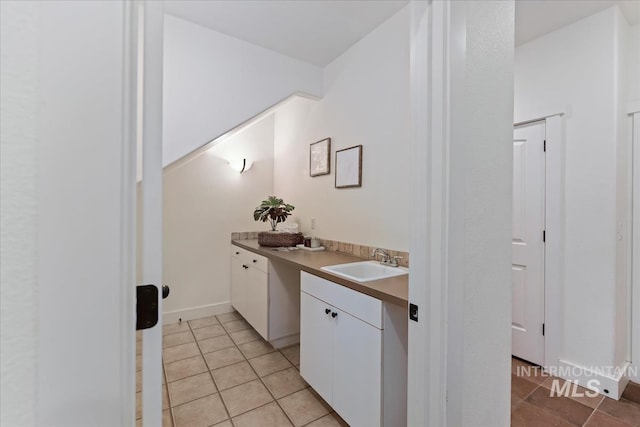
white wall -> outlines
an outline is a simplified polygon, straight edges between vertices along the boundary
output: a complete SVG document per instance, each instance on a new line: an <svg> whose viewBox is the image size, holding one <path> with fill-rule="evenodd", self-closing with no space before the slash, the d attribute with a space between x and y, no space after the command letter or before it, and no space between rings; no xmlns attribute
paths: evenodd
<svg viewBox="0 0 640 427"><path fill-rule="evenodd" d="M620 254L616 241L617 222L622 219L619 214L624 204L619 195L620 187L626 185L619 174L620 152L625 136L620 131L619 90L625 83L619 81L619 27L624 24L617 8L611 8L515 48L515 117L526 118L529 111L543 109L547 106L570 105L565 118L565 201L564 244L565 248L564 287L564 348L560 358L584 366L619 366L624 360L624 349L626 345L626 287L621 283L616 264ZM558 361L546 361L552 365Z"/></svg>
<svg viewBox="0 0 640 427"><path fill-rule="evenodd" d="M216 138L294 93L301 92L316 96L322 96L322 70L318 67L257 46L172 16L165 15L164 88L163 100L164 118L163 164L167 165Z"/></svg>
<svg viewBox="0 0 640 427"><path fill-rule="evenodd" d="M0 126L0 221L2 232L0 243L0 401L0 424L8 426L35 426L36 395L34 386L35 382L37 331L36 235L37 195L36 152L38 144L36 124L38 87L36 74L37 54L37 25L36 4L29 2L0 2Z"/></svg>
<svg viewBox="0 0 640 427"><path fill-rule="evenodd" d="M365 37L324 69L324 97L318 101L294 99L276 111L275 143L274 190L279 197L296 206L295 217L303 231L323 238L407 251L409 246L409 217L410 195L408 190L409 176L409 8L404 8ZM363 144L362 188L335 189L335 150ZM331 138L331 175L309 178L309 144L327 137ZM311 217L316 219L316 230L310 230Z"/></svg>
<svg viewBox="0 0 640 427"><path fill-rule="evenodd" d="M164 170L163 230L164 234L163 263L163 279L171 288L171 295L164 302L165 322L177 321L178 317L187 319L230 310L230 236L233 231L264 230L264 224L253 221L253 210L265 198L273 193L273 150L274 116L270 115L233 135L191 154ZM241 174L231 169L225 160L244 158L255 162L251 169Z"/></svg>
<svg viewBox="0 0 640 427"><path fill-rule="evenodd" d="M637 24L629 28L629 41L627 46L629 50L628 55L629 66L628 75L629 78L628 83L629 100L640 100L640 74L640 50L638 47L640 44L640 24Z"/></svg>

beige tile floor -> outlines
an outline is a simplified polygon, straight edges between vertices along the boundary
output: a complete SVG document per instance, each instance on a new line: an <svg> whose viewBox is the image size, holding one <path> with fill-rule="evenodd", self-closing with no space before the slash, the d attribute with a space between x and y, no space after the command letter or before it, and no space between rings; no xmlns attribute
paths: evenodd
<svg viewBox="0 0 640 427"><path fill-rule="evenodd" d="M315 427L347 426L299 375L299 345L292 346L277 350L264 340L238 313L234 312L165 326L163 330L163 426L188 427L232 426L239 427L304 426ZM139 340L137 348L137 423L141 426L141 344Z"/></svg>

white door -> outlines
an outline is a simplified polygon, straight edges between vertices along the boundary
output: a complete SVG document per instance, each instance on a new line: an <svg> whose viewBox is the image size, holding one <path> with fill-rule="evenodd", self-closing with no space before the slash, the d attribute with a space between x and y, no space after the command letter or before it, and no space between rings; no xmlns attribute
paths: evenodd
<svg viewBox="0 0 640 427"><path fill-rule="evenodd" d="M244 264L241 258L234 256L231 262L231 301L232 305L238 312L244 316L246 316L246 285L247 279L246 264Z"/></svg>
<svg viewBox="0 0 640 427"><path fill-rule="evenodd" d="M333 347L333 325L331 314L336 309L328 304L304 292L301 292L300 349L300 374L324 400L331 404L333 399L332 395L333 383L332 373Z"/></svg>
<svg viewBox="0 0 640 427"><path fill-rule="evenodd" d="M333 407L348 424L354 426L381 426L382 354L382 332L373 326L338 309L333 309L335 313L334 321L333 382Z"/></svg>
<svg viewBox="0 0 640 427"><path fill-rule="evenodd" d="M259 270L251 263L246 273L246 296L247 314L246 319L263 338L268 339L268 313L269 299L268 292L269 288L268 277L268 273Z"/></svg>
<svg viewBox="0 0 640 427"><path fill-rule="evenodd" d="M544 256L545 200L545 155L544 151L545 129L544 121L518 126L514 131L513 154L513 201L512 234L512 354L518 357L539 365L544 365L544 338L543 334L544 312Z"/></svg>
<svg viewBox="0 0 640 427"><path fill-rule="evenodd" d="M141 55L135 56L142 71L142 78L137 81L142 84L141 110L142 128L142 257L142 283L157 285L159 291L158 306L158 323L154 327L144 330L142 352L142 414L143 426L162 426L162 380L163 376L162 359L162 190L162 119L163 49L163 26L164 10L162 0L153 2L141 2L138 11L143 19L143 31Z"/></svg>

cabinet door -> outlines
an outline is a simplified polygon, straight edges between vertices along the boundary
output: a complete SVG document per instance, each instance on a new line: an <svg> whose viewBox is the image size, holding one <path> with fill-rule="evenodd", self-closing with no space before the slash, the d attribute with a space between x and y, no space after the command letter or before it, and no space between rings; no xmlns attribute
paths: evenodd
<svg viewBox="0 0 640 427"><path fill-rule="evenodd" d="M336 412L350 425L355 427L364 426L381 426L381 417L382 331L361 320L354 317L343 311L336 309L338 314L334 319L333 380L333 400L332 405Z"/></svg>
<svg viewBox="0 0 640 427"><path fill-rule="evenodd" d="M231 301L232 305L241 315L245 316L246 311L246 272L241 259L237 257L232 257L231 278Z"/></svg>
<svg viewBox="0 0 640 427"><path fill-rule="evenodd" d="M300 374L315 390L324 400L331 404L332 400L332 390L333 328L333 320L330 313L336 310L331 306L318 299L301 291L300 349Z"/></svg>
<svg viewBox="0 0 640 427"><path fill-rule="evenodd" d="M246 313L245 318L265 340L269 340L268 333L268 306L269 302L268 297L268 274L250 265L246 272Z"/></svg>

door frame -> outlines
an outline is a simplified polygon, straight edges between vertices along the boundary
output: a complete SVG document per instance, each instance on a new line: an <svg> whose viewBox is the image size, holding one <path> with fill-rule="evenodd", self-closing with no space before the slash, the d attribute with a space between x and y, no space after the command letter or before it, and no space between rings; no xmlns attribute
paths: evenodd
<svg viewBox="0 0 640 427"><path fill-rule="evenodd" d="M524 135L516 136L516 131L530 127L543 126L543 132L542 136L544 146L536 149L544 147L541 160L542 164L542 190L543 196L541 202L543 205L543 209L541 221L541 228L536 232L542 232L543 236L537 235L542 241L542 257L541 264L542 296L538 302L543 305L539 308L542 310L540 321L540 325L530 324L528 329L534 334L541 334L536 338L541 340L541 365L544 366L546 358L545 351L546 347L545 332L545 292L546 250L546 239L543 237L546 230L546 199L547 187L546 164L546 120L539 120L527 121L523 123L514 124L512 143L515 152L516 141L527 141L528 146L528 139ZM512 321L510 325L512 333L511 350L511 355L522 359L535 365L537 357L531 354L527 356L534 356L530 359L521 353L518 355L514 354L514 341L513 337L515 333L513 323L513 304L512 307ZM513 260L515 249L512 241L512 276L513 274L513 265L519 264L523 261L527 266L528 271L531 258L525 262L521 259L515 264ZM530 165L525 157L524 169L528 169ZM525 218L524 230L528 229L528 225ZM514 184L512 188L515 188L515 172L512 179ZM513 170L515 171L515 165L516 161L514 156ZM524 196L524 199L528 200L528 196ZM513 300L513 289L512 291L512 302ZM512 211L512 218L514 217Z"/></svg>
<svg viewBox="0 0 640 427"><path fill-rule="evenodd" d="M544 344L544 367L559 367L563 338L563 298L562 285L564 258L564 202L565 198L564 165L565 150L564 137L564 117L567 106L556 106L514 118L514 128L521 125L537 122L545 122L546 159L545 176L545 229L546 233L544 259L544 323L545 327Z"/></svg>
<svg viewBox="0 0 640 427"><path fill-rule="evenodd" d="M121 350L121 383L123 387L120 404L122 425L134 425L136 421L136 300L136 190L137 135L138 123L137 117L138 59L138 14L136 2L123 2L124 13L123 74L124 85L123 90L123 128L121 170L121 234L120 238L121 268L120 295L122 309L121 313L120 326L123 343Z"/></svg>
<svg viewBox="0 0 640 427"><path fill-rule="evenodd" d="M409 301L418 306L418 322L408 321L408 372L407 425L456 425L482 418L486 424L505 425L509 422L509 399L507 394L486 393L487 389L508 391L510 383L510 324L510 289L498 285L509 281L510 214L510 184L498 192L511 174L508 149L495 141L506 142L512 139L513 111L513 60L506 54L513 51L513 0L479 6L471 2L414 0L410 2L410 85L411 189L412 193L409 292ZM464 215L464 186L477 183L477 178L486 179L493 184L481 200L472 193L469 203L478 206L491 200L500 204L493 223L484 217L488 225L469 224L477 242L497 241L497 251L487 258L498 274L483 282L498 306L491 306L483 299L488 293L465 297L465 288L468 284L462 276L466 267L464 251L457 250L467 241L461 230L470 222ZM475 342L468 336L495 327L492 345L476 346L471 353L466 351ZM480 115L468 115L471 108L479 108L480 93L497 98L492 108L482 109L483 124L466 122L479 120ZM468 156L463 147L478 148L467 133L480 128L486 144L477 157ZM467 39L482 40L487 31L491 33L492 47L488 48L481 43L467 43ZM464 323L470 311L477 312L479 321L470 326ZM495 163L490 172L479 165L487 160ZM466 174L470 168L479 172L475 181ZM488 52L496 55L490 64L484 64ZM486 382L488 369L496 373ZM476 264L468 270L483 268ZM492 307L492 314L482 309Z"/></svg>
<svg viewBox="0 0 640 427"><path fill-rule="evenodd" d="M162 1L148 4L135 0L123 2L124 17L123 118L124 127L121 172L122 223L120 240L121 252L121 301L122 307L120 323L121 335L123 339L121 379L124 387L121 404L123 425L134 425L136 421L136 281L137 192L137 167L143 166L143 179L147 182L162 182L161 148L162 138L162 59L164 6ZM156 372L160 375L142 375L142 388L153 391L143 394L143 424L153 426L162 424L162 298L158 298L158 325L143 331L143 365L145 373ZM154 215L150 224L143 225L143 236L142 245L147 248L143 256L143 281L160 287L162 283L161 268L162 253L161 224L162 194L155 191L143 192L142 206L159 213ZM143 151L142 163L138 163L139 149L142 145ZM146 108L139 108L139 103L144 103ZM144 88L148 91L145 97Z"/></svg>
<svg viewBox="0 0 640 427"><path fill-rule="evenodd" d="M630 333L631 344L630 349L631 353L628 377L633 382L640 383L640 320L640 273L640 101L636 101L629 106L628 110L631 132L630 136L631 164L630 172L631 176L631 187L630 191L631 197L630 234L630 265L629 272L631 276L631 294Z"/></svg>

